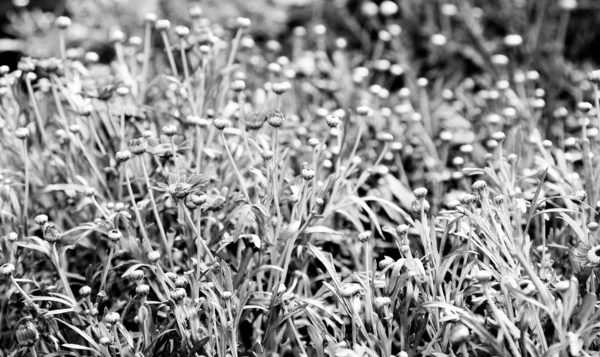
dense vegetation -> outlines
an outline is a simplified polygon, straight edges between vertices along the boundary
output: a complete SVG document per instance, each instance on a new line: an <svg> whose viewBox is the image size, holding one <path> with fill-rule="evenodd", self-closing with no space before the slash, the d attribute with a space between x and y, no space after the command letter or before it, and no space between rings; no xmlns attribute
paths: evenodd
<svg viewBox="0 0 600 357"><path fill-rule="evenodd" d="M341 356L598 356L600 349L600 310L597 306L600 258L598 215L600 167L600 71L594 71L593 55L581 49L596 42L591 24L599 8L594 2L558 1L269 1L190 4L177 0L146 14L122 1L66 1L69 17L16 7L7 16L25 54L16 67L0 66L0 356Z"/></svg>

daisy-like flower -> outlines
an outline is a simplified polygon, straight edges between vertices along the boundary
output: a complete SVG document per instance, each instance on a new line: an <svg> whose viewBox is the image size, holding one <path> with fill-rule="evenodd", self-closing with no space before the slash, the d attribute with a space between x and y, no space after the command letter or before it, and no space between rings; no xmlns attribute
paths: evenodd
<svg viewBox="0 0 600 357"><path fill-rule="evenodd" d="M572 265L575 274L579 277L584 277L589 275L592 269L600 267L600 240L593 238L588 242L582 242L576 247L569 247L569 259Z"/></svg>
<svg viewBox="0 0 600 357"><path fill-rule="evenodd" d="M165 192L171 195L174 199L178 200L185 199L188 195L193 193L197 193L201 187L205 186L209 179L201 175L193 174L188 177L187 178L184 174L178 182L176 175L170 174L168 180L168 185L162 183L158 183L158 185L155 189L161 192Z"/></svg>

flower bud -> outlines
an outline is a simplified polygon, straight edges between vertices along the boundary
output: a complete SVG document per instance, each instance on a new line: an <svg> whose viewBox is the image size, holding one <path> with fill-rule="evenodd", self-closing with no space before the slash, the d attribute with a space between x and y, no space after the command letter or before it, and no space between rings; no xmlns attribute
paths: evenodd
<svg viewBox="0 0 600 357"><path fill-rule="evenodd" d="M177 127L174 125L167 125L162 128L162 133L167 136L171 137L175 135L177 131Z"/></svg>
<svg viewBox="0 0 600 357"><path fill-rule="evenodd" d="M474 183L473 182L472 188L474 191L479 192L484 190L488 187L487 186L486 182L482 180L479 180Z"/></svg>
<svg viewBox="0 0 600 357"><path fill-rule="evenodd" d="M188 27L182 26L178 26L175 28L175 32L178 37L183 38L189 36L190 31Z"/></svg>
<svg viewBox="0 0 600 357"><path fill-rule="evenodd" d="M142 137L138 138L135 138L130 140L128 144L130 150L132 154L137 155L141 155L146 152L148 147L148 143L146 139Z"/></svg>
<svg viewBox="0 0 600 357"><path fill-rule="evenodd" d="M392 258L388 256L385 256L379 263L379 267L382 269L384 269L389 266L395 263L395 260Z"/></svg>
<svg viewBox="0 0 600 357"><path fill-rule="evenodd" d="M0 275L7 277L8 277L12 276L15 270L15 266L13 264L7 263L0 266Z"/></svg>
<svg viewBox="0 0 600 357"><path fill-rule="evenodd" d="M231 89L235 92L239 93L243 91L246 87L245 81L241 79L240 79L233 81L231 84Z"/></svg>
<svg viewBox="0 0 600 357"><path fill-rule="evenodd" d="M37 215L34 220L37 225L42 226L48 222L48 216L44 214L39 214L41 215Z"/></svg>
<svg viewBox="0 0 600 357"><path fill-rule="evenodd" d="M88 286L84 286L79 289L79 294L83 297L87 297L91 295L92 291L91 287Z"/></svg>
<svg viewBox="0 0 600 357"><path fill-rule="evenodd" d="M271 111L268 115L267 120L268 124L272 126L274 128L278 128L282 126L284 122L285 119L284 114L278 111Z"/></svg>
<svg viewBox="0 0 600 357"><path fill-rule="evenodd" d="M304 180L308 181L312 180L315 176L315 171L311 169L302 169L301 175Z"/></svg>
<svg viewBox="0 0 600 357"><path fill-rule="evenodd" d="M27 128L21 127L15 131L15 136L17 139L24 140L29 136L29 131Z"/></svg>
<svg viewBox="0 0 600 357"><path fill-rule="evenodd" d="M122 237L122 233L118 230L117 229L113 229L108 232L108 237L113 243L117 243Z"/></svg>
<svg viewBox="0 0 600 357"><path fill-rule="evenodd" d="M262 160L268 161L272 159L274 155L274 153L272 151L268 150L264 150L263 152L262 150L261 157L264 159Z"/></svg>
<svg viewBox="0 0 600 357"><path fill-rule="evenodd" d="M58 242L61 238L62 234L58 227L55 224L51 223L46 223L44 229L43 234L43 238L50 243L54 243Z"/></svg>
<svg viewBox="0 0 600 357"><path fill-rule="evenodd" d="M229 126L229 120L228 120L224 118L216 118L218 119L214 119L213 124L215 128L222 131L223 130L227 127Z"/></svg>
<svg viewBox="0 0 600 357"><path fill-rule="evenodd" d="M424 199L428 192L427 188L421 187L416 189L413 192L414 196L418 199Z"/></svg>
<svg viewBox="0 0 600 357"><path fill-rule="evenodd" d="M183 299L187 296L186 290L182 288L178 288L170 292L170 295L173 300L178 301L182 300Z"/></svg>
<svg viewBox="0 0 600 357"><path fill-rule="evenodd" d="M120 319L120 314L117 312L109 312L104 318L104 322L106 323L113 324L117 323Z"/></svg>
<svg viewBox="0 0 600 357"><path fill-rule="evenodd" d="M56 18L55 23L56 27L62 30L66 29L71 26L72 23L70 18L65 16L60 16Z"/></svg>
<svg viewBox="0 0 600 357"><path fill-rule="evenodd" d="M232 292L228 291L224 291L222 294L223 299L228 300L230 300L232 296Z"/></svg>
<svg viewBox="0 0 600 357"><path fill-rule="evenodd" d="M170 21L165 19L160 19L155 22L155 28L159 31L168 31L171 25Z"/></svg>
<svg viewBox="0 0 600 357"><path fill-rule="evenodd" d="M148 285L144 284L141 284L137 286L135 291L137 295L141 296L139 297L144 297L148 295L150 291L150 287Z"/></svg>
<svg viewBox="0 0 600 357"><path fill-rule="evenodd" d="M157 251L152 251L147 254L147 258L151 263L155 263L159 261L161 256L159 252Z"/></svg>
<svg viewBox="0 0 600 357"><path fill-rule="evenodd" d="M122 163L128 161L131 157L132 156L130 151L128 150L124 150L116 153L115 156L117 163Z"/></svg>
<svg viewBox="0 0 600 357"><path fill-rule="evenodd" d="M145 23L154 24L157 20L157 15L153 13L146 13L144 16L144 21Z"/></svg>
<svg viewBox="0 0 600 357"><path fill-rule="evenodd" d="M18 240L18 234L15 232L10 232L7 237L8 241L10 242L14 242Z"/></svg>
<svg viewBox="0 0 600 357"><path fill-rule="evenodd" d="M99 344L105 346L107 346L111 344L111 341L109 337L104 336L99 339Z"/></svg>
<svg viewBox="0 0 600 357"><path fill-rule="evenodd" d="M372 235L372 232L370 231L365 231L363 232L362 232L357 236L358 240L364 243L369 241Z"/></svg>
<svg viewBox="0 0 600 357"><path fill-rule="evenodd" d="M15 338L20 346L29 347L34 346L39 339L39 333L36 325L33 321L29 320L22 324L16 329L15 334Z"/></svg>

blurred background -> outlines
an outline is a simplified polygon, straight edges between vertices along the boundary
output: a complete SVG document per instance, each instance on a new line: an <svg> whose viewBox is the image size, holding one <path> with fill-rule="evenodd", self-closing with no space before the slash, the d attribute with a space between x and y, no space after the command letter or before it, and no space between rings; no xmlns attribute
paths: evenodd
<svg viewBox="0 0 600 357"><path fill-rule="evenodd" d="M333 48L337 39L344 38L354 61L353 65L361 65L377 56L381 32L401 29L401 49L395 52L398 58L387 58L392 62L403 63L403 79L391 85L393 89L409 85L418 77L441 78L445 84L467 77L495 71L490 58L497 53L506 54L515 67L536 69L544 82L548 80L547 98L568 101L577 100L577 92L588 70L597 67L600 50L600 0L408 0L396 1L399 11L393 17L382 14L372 5L379 5L381 0L205 0L193 2L181 0L0 0L0 64L15 68L20 56L42 57L58 56L56 29L52 25L54 18L60 15L70 16L74 21L67 34L70 56L76 58L89 51L99 53L101 63L109 63L114 57L113 47L108 41L111 30L118 28L128 36L141 36L144 13L151 12L176 24L190 25L189 7L193 4L199 4L206 18L222 27L223 32L234 29L235 17L242 16L252 19L251 38L258 46L282 55L289 55L293 30L300 26L308 30L307 42L311 40L310 31L317 23L327 26L329 48ZM506 46L503 39L510 34L520 34L524 43L517 49ZM156 36L155 46L161 47L161 40Z"/></svg>

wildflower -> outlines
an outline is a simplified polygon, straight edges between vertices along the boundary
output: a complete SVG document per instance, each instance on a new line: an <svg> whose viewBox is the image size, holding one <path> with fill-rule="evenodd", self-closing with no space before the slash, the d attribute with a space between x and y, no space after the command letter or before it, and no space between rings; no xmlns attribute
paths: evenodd
<svg viewBox="0 0 600 357"><path fill-rule="evenodd" d="M66 29L71 26L71 22L72 23L70 18L65 16L60 16L56 18L55 23L57 27L58 28L62 30Z"/></svg>
<svg viewBox="0 0 600 357"><path fill-rule="evenodd" d="M580 111L584 113L588 113L593 107L591 103L587 102L579 102L577 105L577 107Z"/></svg>
<svg viewBox="0 0 600 357"><path fill-rule="evenodd" d="M408 235L409 227L409 226L405 224L401 224L396 227L396 233L397 233L399 237L405 237Z"/></svg>
<svg viewBox="0 0 600 357"><path fill-rule="evenodd" d="M183 299L187 296L186 290L182 288L178 288L170 292L170 296L173 300L178 301L182 300Z"/></svg>
<svg viewBox="0 0 600 357"><path fill-rule="evenodd" d="M113 243L117 243L122 237L122 233L118 230L117 229L113 229L108 232L108 237Z"/></svg>
<svg viewBox="0 0 600 357"><path fill-rule="evenodd" d="M183 288L187 286L188 282L188 281L185 277L181 276L180 276L176 278L174 282L175 286L179 288Z"/></svg>
<svg viewBox="0 0 600 357"><path fill-rule="evenodd" d="M523 39L520 35L516 34L510 34L504 37L504 44L508 47L515 47L519 46L523 43Z"/></svg>
<svg viewBox="0 0 600 357"><path fill-rule="evenodd" d="M274 153L272 151L268 150L264 150L263 152L262 150L261 157L264 159L262 160L268 161L272 159L274 155Z"/></svg>
<svg viewBox="0 0 600 357"><path fill-rule="evenodd" d="M189 16L193 19L197 19L203 16L204 13L201 7L197 4L194 4L189 7L188 12Z"/></svg>
<svg viewBox="0 0 600 357"><path fill-rule="evenodd" d="M382 2L381 3L379 9L381 14L384 16L392 16L396 14L399 10L399 7L394 1L386 0Z"/></svg>
<svg viewBox="0 0 600 357"><path fill-rule="evenodd" d="M213 121L213 123L214 127L219 130L223 130L227 127L229 126L229 120L228 120L224 118L218 118Z"/></svg>
<svg viewBox="0 0 600 357"><path fill-rule="evenodd" d="M480 192L486 189L487 185L485 181L481 180L479 180L474 183L473 182L472 189L475 191Z"/></svg>
<svg viewBox="0 0 600 357"><path fill-rule="evenodd" d="M142 137L138 138L135 138L130 140L128 144L130 150L132 154L137 155L141 155L146 152L146 151L148 147L148 143L146 139Z"/></svg>
<svg viewBox="0 0 600 357"><path fill-rule="evenodd" d="M120 314L117 312L109 312L104 318L104 322L109 324L113 324L117 323L120 319Z"/></svg>
<svg viewBox="0 0 600 357"><path fill-rule="evenodd" d="M166 272L165 275L167 278L173 282L177 279L178 275L172 272Z"/></svg>
<svg viewBox="0 0 600 357"><path fill-rule="evenodd" d="M150 291L150 287L148 285L144 284L141 284L136 287L136 294L140 296L140 297L144 297L148 295Z"/></svg>
<svg viewBox="0 0 600 357"><path fill-rule="evenodd" d="M39 214L41 215L37 215L34 220L37 225L42 226L48 222L48 216L44 214Z"/></svg>
<svg viewBox="0 0 600 357"><path fill-rule="evenodd" d="M155 26L158 31L166 31L170 28L171 24L169 20L164 19L160 19L155 21Z"/></svg>
<svg viewBox="0 0 600 357"><path fill-rule="evenodd" d="M15 136L17 139L24 140L29 136L29 131L27 128L21 127L15 131Z"/></svg>
<svg viewBox="0 0 600 357"><path fill-rule="evenodd" d="M190 195L190 198L193 203L197 206L199 206L205 203L207 199L207 195L204 193L200 193L202 194L194 194Z"/></svg>
<svg viewBox="0 0 600 357"><path fill-rule="evenodd" d="M271 89L275 94L280 95L286 92L290 89L291 89L291 85L289 82L285 81L284 82L274 83L272 84Z"/></svg>
<svg viewBox="0 0 600 357"><path fill-rule="evenodd" d="M532 296L535 292L537 290L535 286L530 279L525 279L519 283L519 287L520 287L522 293L527 296Z"/></svg>
<svg viewBox="0 0 600 357"><path fill-rule="evenodd" d="M91 287L88 286L84 286L79 289L79 294L83 297L87 297L91 295L92 291Z"/></svg>
<svg viewBox="0 0 600 357"><path fill-rule="evenodd" d="M347 283L342 287L340 292L343 297L348 298L353 297L359 294L361 290L360 285L356 283Z"/></svg>
<svg viewBox="0 0 600 357"><path fill-rule="evenodd" d="M130 274L129 272L128 278L133 281L139 281L144 278L144 272L141 270L133 270Z"/></svg>
<svg viewBox="0 0 600 357"><path fill-rule="evenodd" d="M231 89L234 91L239 93L243 91L246 87L245 81L241 79L236 79L238 80L234 80L231 84Z"/></svg>
<svg viewBox="0 0 600 357"><path fill-rule="evenodd" d="M320 144L319 140L316 138L311 138L308 140L308 144L313 148L314 148Z"/></svg>
<svg viewBox="0 0 600 357"><path fill-rule="evenodd" d="M336 115L332 115L334 114L330 115L327 115L326 120L327 125L331 128L334 128L338 126L340 122L340 118Z"/></svg>
<svg viewBox="0 0 600 357"><path fill-rule="evenodd" d="M591 222L589 224L588 222L587 228L592 232L597 232L600 226L597 222Z"/></svg>
<svg viewBox="0 0 600 357"><path fill-rule="evenodd" d="M115 155L116 160L118 164L128 161L131 157L131 152L128 150L124 150L122 151L118 151Z"/></svg>
<svg viewBox="0 0 600 357"><path fill-rule="evenodd" d="M583 190L576 190L572 192L571 193L570 195L573 199L578 200L584 202L587 198L587 193Z"/></svg>
<svg viewBox="0 0 600 357"><path fill-rule="evenodd" d="M371 109L367 106L361 106L356 109L357 114L361 116L367 116L371 114Z"/></svg>
<svg viewBox="0 0 600 357"><path fill-rule="evenodd" d="M296 195L291 195L290 197L290 201L295 204L299 202L300 200L300 196Z"/></svg>
<svg viewBox="0 0 600 357"><path fill-rule="evenodd" d="M421 212L422 208L425 212L428 212L430 209L430 205L428 201L423 199L417 199L412 202L411 207L414 212Z"/></svg>
<svg viewBox="0 0 600 357"><path fill-rule="evenodd" d="M185 199L189 195L196 192L210 180L202 175L192 174L188 177L185 175L182 176L178 182L177 178L174 176L169 176L168 181L169 184L159 183L157 188L155 188L157 191L166 192L170 195L175 199Z"/></svg>
<svg viewBox="0 0 600 357"><path fill-rule="evenodd" d="M188 27L182 26L178 26L175 28L175 32L178 37L183 38L187 37L189 35L190 31Z"/></svg>
<svg viewBox="0 0 600 357"><path fill-rule="evenodd" d="M228 300L230 300L232 296L232 292L228 291L224 291L222 294L223 299Z"/></svg>
<svg viewBox="0 0 600 357"><path fill-rule="evenodd" d="M311 169L302 169L301 175L304 180L308 181L312 180L315 176L315 171Z"/></svg>
<svg viewBox="0 0 600 357"><path fill-rule="evenodd" d="M50 243L54 243L58 242L61 238L62 234L60 230L55 224L51 223L46 223L43 232L43 238Z"/></svg>
<svg viewBox="0 0 600 357"><path fill-rule="evenodd" d="M496 195L493 200L496 205L500 205L504 203L505 201L505 196L501 195Z"/></svg>
<svg viewBox="0 0 600 357"><path fill-rule="evenodd" d="M36 324L32 321L27 321L22 324L16 329L15 333L15 337L20 346L30 347L34 346L39 339L39 333Z"/></svg>
<svg viewBox="0 0 600 357"><path fill-rule="evenodd" d="M151 263L155 263L159 261L161 256L159 252L157 251L152 251L147 254L147 258Z"/></svg>
<svg viewBox="0 0 600 357"><path fill-rule="evenodd" d="M372 235L372 232L370 231L365 231L363 232L362 232L357 236L358 240L364 243L369 241Z"/></svg>
<svg viewBox="0 0 600 357"><path fill-rule="evenodd" d="M238 17L236 20L236 22L239 28L244 29L246 29L250 27L251 25L251 20L247 18L243 17Z"/></svg>
<svg viewBox="0 0 600 357"><path fill-rule="evenodd" d="M15 232L10 232L7 237L8 241L13 242L17 241L18 237L18 234Z"/></svg>
<svg viewBox="0 0 600 357"><path fill-rule="evenodd" d="M90 187L89 187L84 190L84 196L90 198L94 196L96 192L94 188Z"/></svg>
<svg viewBox="0 0 600 357"><path fill-rule="evenodd" d="M278 111L271 111L267 116L267 120L268 124L272 126L274 128L278 128L282 126L285 119L284 114Z"/></svg>
<svg viewBox="0 0 600 357"><path fill-rule="evenodd" d="M400 246L400 252L405 255L409 253L410 251L410 247L407 245L404 245Z"/></svg>
<svg viewBox="0 0 600 357"><path fill-rule="evenodd" d="M418 200L424 199L428 192L427 188L421 187L414 190L413 193Z"/></svg>
<svg viewBox="0 0 600 357"><path fill-rule="evenodd" d="M177 127L174 125L167 125L162 128L162 133L165 135L170 137L175 135L177 131Z"/></svg>
<svg viewBox="0 0 600 357"><path fill-rule="evenodd" d="M104 336L99 339L99 344L103 345L104 346L110 345L111 342L109 337Z"/></svg>
<svg viewBox="0 0 600 357"><path fill-rule="evenodd" d="M0 266L0 275L7 277L8 277L12 276L15 270L15 266L13 264L7 263Z"/></svg>

